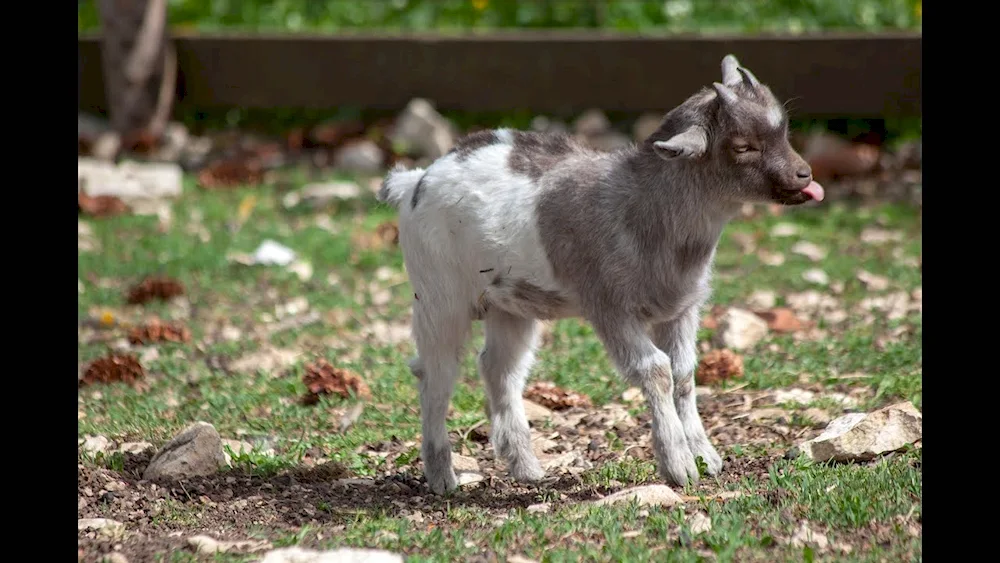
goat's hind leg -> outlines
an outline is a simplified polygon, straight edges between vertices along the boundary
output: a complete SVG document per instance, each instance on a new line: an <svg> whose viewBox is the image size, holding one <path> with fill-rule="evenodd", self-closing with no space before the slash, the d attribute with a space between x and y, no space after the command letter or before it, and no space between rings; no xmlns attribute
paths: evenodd
<svg viewBox="0 0 1000 563"><path fill-rule="evenodd" d="M459 360L471 323L469 315L464 313L446 314L440 309L429 311L427 307L414 304L413 332L419 355L410 361L410 367L417 379L420 395L422 431L421 457L423 461L425 477L432 491L440 495L456 488L457 482L452 465L451 447L446 426L446 418L454 386L459 374Z"/></svg>
<svg viewBox="0 0 1000 563"><path fill-rule="evenodd" d="M531 436L523 405L522 396L524 386L534 359L534 352L537 341L537 324L535 320L517 317L498 309L492 309L485 318L485 345L479 354L478 367L486 390L488 411L492 427L491 440L497 456L505 460L510 475L517 481L538 481L545 474L531 448Z"/></svg>

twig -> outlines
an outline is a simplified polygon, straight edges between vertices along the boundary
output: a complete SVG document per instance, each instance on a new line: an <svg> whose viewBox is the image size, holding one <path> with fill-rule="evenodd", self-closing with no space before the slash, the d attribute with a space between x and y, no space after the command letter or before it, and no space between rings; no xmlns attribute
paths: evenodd
<svg viewBox="0 0 1000 563"><path fill-rule="evenodd" d="M726 394L731 393L744 388L750 385L749 381L743 383L728 389L721 391L720 394Z"/></svg>

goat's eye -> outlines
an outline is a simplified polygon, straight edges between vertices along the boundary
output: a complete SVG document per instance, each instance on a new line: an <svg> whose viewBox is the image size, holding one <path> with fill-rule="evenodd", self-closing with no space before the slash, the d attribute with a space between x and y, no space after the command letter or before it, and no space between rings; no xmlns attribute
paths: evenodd
<svg viewBox="0 0 1000 563"><path fill-rule="evenodd" d="M735 152L740 153L744 153L750 150L751 147L747 144L734 144L732 148Z"/></svg>

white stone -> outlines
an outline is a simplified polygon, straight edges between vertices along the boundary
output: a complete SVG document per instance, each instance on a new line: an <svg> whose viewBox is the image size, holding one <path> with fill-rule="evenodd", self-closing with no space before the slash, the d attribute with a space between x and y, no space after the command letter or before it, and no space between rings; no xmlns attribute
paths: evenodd
<svg viewBox="0 0 1000 563"><path fill-rule="evenodd" d="M253 255L253 260L254 264L287 266L294 261L296 256L294 251L284 245L268 239L262 242Z"/></svg>
<svg viewBox="0 0 1000 563"><path fill-rule="evenodd" d="M732 350L741 351L752 347L765 337L769 331L766 321L748 311L736 308L729 308L719 320L719 327L715 337L717 344Z"/></svg>
<svg viewBox="0 0 1000 563"><path fill-rule="evenodd" d="M820 435L801 444L799 449L813 460L820 461L836 460L837 461L870 460L882 454L897 450L922 438L922 415L910 402L902 402L891 405L870 413L851 413L833 420Z"/></svg>
<svg viewBox="0 0 1000 563"><path fill-rule="evenodd" d="M404 563L404 556L383 550L348 548L320 551L295 546L272 550L266 553L260 563Z"/></svg>
<svg viewBox="0 0 1000 563"><path fill-rule="evenodd" d="M630 488L617 492L593 502L597 505L607 505L632 502L630 501L636 501L642 506L671 506L683 503L683 499L671 488L665 485L647 485Z"/></svg>

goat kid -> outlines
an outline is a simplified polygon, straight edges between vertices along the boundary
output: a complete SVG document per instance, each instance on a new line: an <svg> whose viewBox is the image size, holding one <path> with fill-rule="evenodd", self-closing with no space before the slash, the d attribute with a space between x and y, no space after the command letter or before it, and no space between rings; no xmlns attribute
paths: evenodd
<svg viewBox="0 0 1000 563"><path fill-rule="evenodd" d="M409 362L420 390L424 472L430 488L439 495L456 487L445 417L472 321L483 320L486 340L477 362L485 387L494 448L516 480L537 481L545 475L533 451L521 396L537 346L537 321L579 316L590 322L613 363L628 382L641 388L652 414L653 445L661 477L676 486L699 480L696 458L701 456L710 475L719 473L723 462L704 431L695 400L696 335L701 309L710 295L711 270L720 233L744 202L776 202L793 205L824 198L823 188L812 180L811 169L788 143L788 119L783 106L765 86L731 54L722 59L722 81L698 92L666 114L659 128L640 144L613 153L590 150L569 137L501 129L474 133L461 139L452 150L423 169L389 171L378 198L399 210L399 238L413 291L413 332L418 354Z"/></svg>

